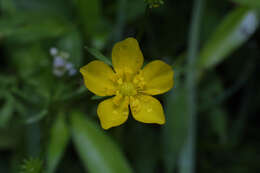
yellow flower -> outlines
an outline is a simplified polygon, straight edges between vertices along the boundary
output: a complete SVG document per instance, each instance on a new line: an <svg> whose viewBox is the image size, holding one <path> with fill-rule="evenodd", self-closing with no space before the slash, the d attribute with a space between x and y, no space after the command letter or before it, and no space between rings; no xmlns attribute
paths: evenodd
<svg viewBox="0 0 260 173"><path fill-rule="evenodd" d="M85 85L90 91L99 96L109 96L116 95L113 97L102 101L98 106L97 111L101 124L102 128L107 129L123 124L127 120L129 113L129 104L133 116L135 120L145 123L150 123L165 124L165 119L163 109L159 101L150 95L156 95L164 93L170 90L173 86L173 76L174 72L170 66L162 61L158 60L153 61L148 64L142 69L141 69L144 59L137 40L133 38L128 38L115 44L112 51L112 62L114 70L108 65L101 61L95 60L84 66L80 70L84 78Z"/></svg>

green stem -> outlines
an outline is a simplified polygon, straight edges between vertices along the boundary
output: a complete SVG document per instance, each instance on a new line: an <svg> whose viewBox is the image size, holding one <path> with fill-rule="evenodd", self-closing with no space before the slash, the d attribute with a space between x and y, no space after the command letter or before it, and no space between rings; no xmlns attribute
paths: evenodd
<svg viewBox="0 0 260 173"><path fill-rule="evenodd" d="M187 140L184 146L183 150L181 154L180 165L180 173L194 173L195 171L195 154L196 132L196 78L197 74L196 67L196 62L198 55L199 43L199 39L200 25L202 16L203 6L203 0L194 0L193 10L192 17L190 32L189 39L188 51L187 66L186 83L185 83L187 91L187 101L189 121L188 123L189 125Z"/></svg>
<svg viewBox="0 0 260 173"><path fill-rule="evenodd" d="M114 39L116 42L121 40L123 35L123 31L125 24L125 20L126 16L125 13L127 4L127 0L117 0L118 9L117 14L117 21L116 28L115 37Z"/></svg>

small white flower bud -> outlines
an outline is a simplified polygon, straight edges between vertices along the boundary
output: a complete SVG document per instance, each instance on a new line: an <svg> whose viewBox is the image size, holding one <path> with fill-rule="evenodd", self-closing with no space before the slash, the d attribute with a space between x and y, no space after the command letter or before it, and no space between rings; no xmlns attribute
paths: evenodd
<svg viewBox="0 0 260 173"><path fill-rule="evenodd" d="M53 57L54 56L58 54L58 49L54 47L50 48L50 53Z"/></svg>

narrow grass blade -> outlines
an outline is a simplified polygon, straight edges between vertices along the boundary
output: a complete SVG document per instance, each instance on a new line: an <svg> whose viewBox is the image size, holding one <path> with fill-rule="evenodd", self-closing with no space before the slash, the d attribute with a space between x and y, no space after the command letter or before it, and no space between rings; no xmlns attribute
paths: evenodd
<svg viewBox="0 0 260 173"><path fill-rule="evenodd" d="M112 65L111 59L110 59L102 54L101 52L96 49L87 47L85 47L89 52L91 54L96 58L100 60L105 62L106 64L111 65Z"/></svg>

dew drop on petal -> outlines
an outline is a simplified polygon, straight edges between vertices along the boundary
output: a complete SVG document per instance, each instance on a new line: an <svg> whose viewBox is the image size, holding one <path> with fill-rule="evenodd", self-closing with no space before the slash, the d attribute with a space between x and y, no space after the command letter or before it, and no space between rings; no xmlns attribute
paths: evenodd
<svg viewBox="0 0 260 173"><path fill-rule="evenodd" d="M147 108L147 112L152 112L152 108Z"/></svg>
<svg viewBox="0 0 260 173"><path fill-rule="evenodd" d="M123 114L124 115L126 115L124 116L128 115L128 111L124 111Z"/></svg>
<svg viewBox="0 0 260 173"><path fill-rule="evenodd" d="M113 109L113 114L118 114L118 111L114 110Z"/></svg>

